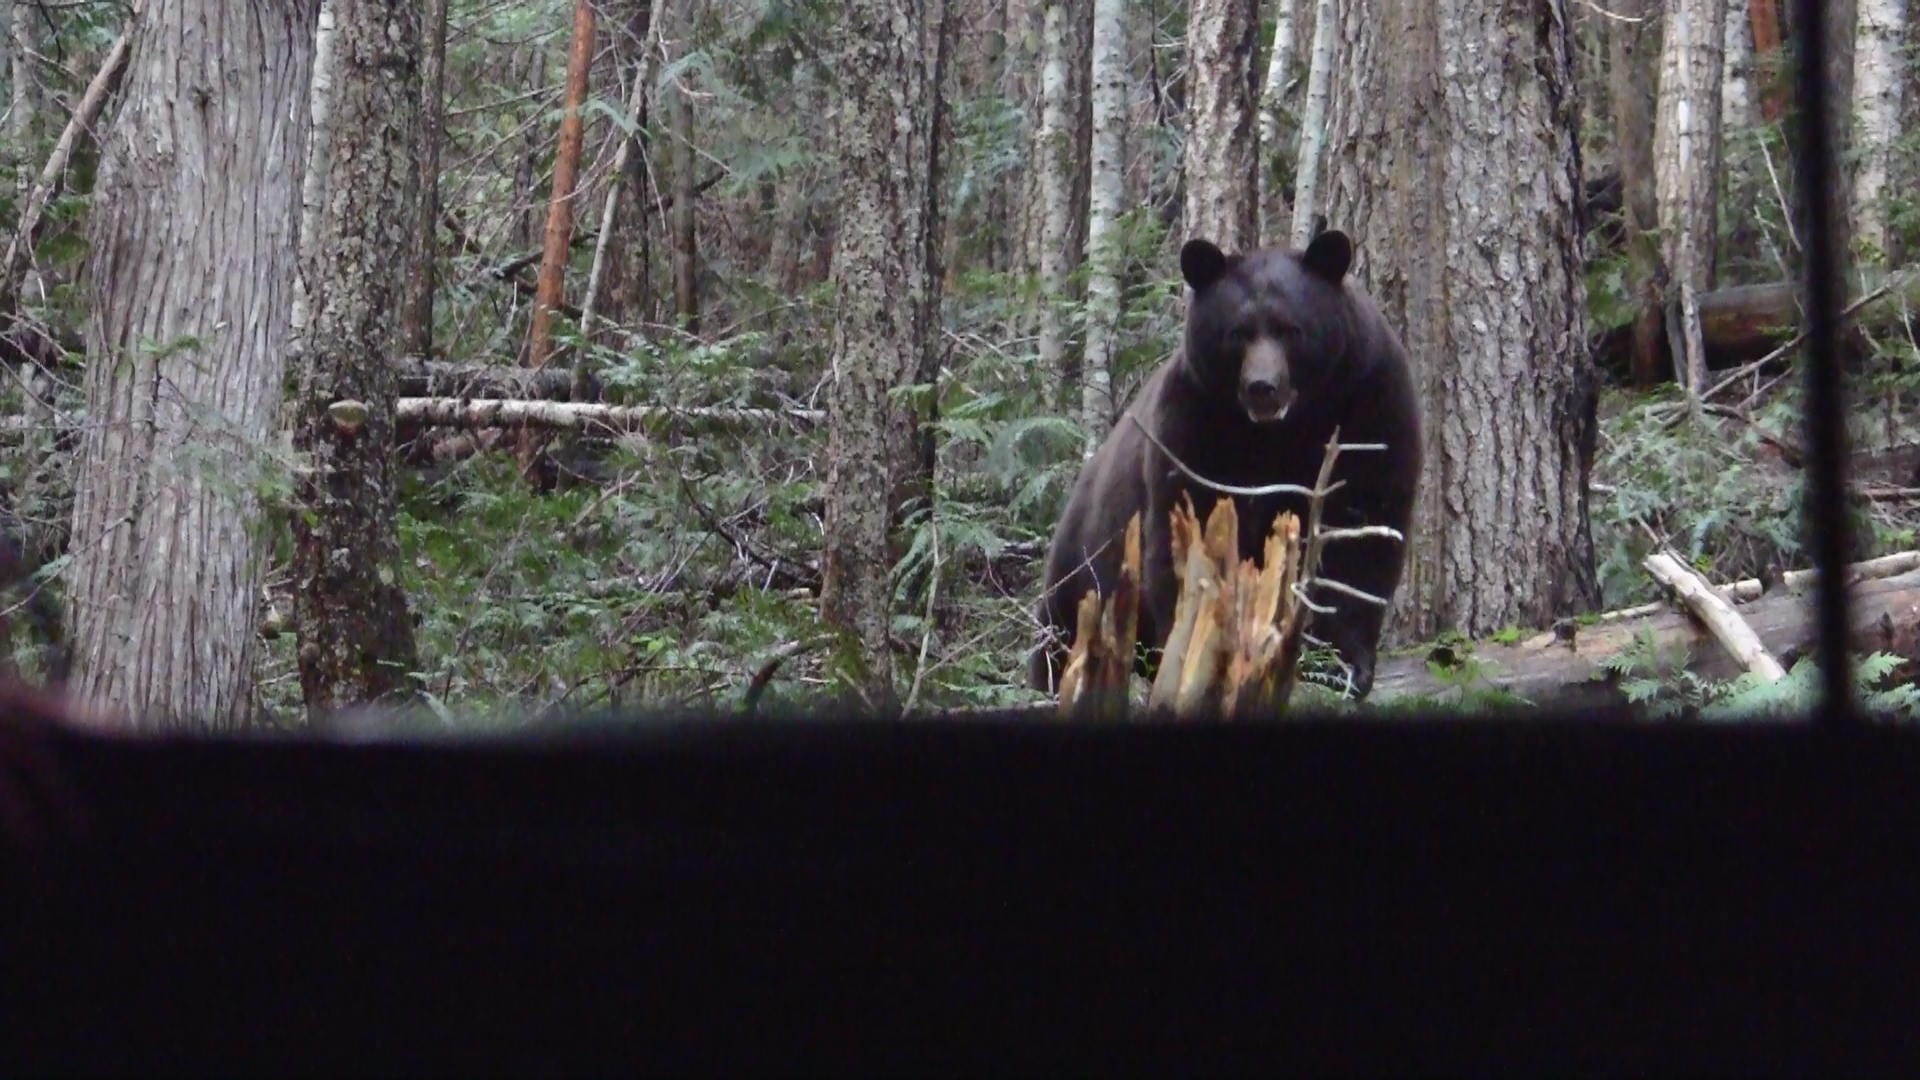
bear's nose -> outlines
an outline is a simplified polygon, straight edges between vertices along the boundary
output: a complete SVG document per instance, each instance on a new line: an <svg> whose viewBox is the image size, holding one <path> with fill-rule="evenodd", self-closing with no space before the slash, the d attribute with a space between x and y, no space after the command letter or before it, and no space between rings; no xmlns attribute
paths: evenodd
<svg viewBox="0 0 1920 1080"><path fill-rule="evenodd" d="M1248 383L1246 390L1249 403L1258 406L1278 406L1280 397L1280 390L1274 382L1259 380Z"/></svg>

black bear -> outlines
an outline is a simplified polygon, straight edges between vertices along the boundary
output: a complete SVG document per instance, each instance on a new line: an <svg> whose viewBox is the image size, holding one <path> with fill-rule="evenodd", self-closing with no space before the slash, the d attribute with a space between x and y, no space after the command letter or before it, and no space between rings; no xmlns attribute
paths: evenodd
<svg viewBox="0 0 1920 1080"><path fill-rule="evenodd" d="M1217 484L1244 487L1290 484L1312 488L1335 427L1342 443L1384 443L1386 450L1342 454L1333 478L1344 482L1322 510L1324 527L1385 525L1407 535L1421 462L1420 416L1406 352L1368 297L1346 278L1354 248L1340 231L1321 231L1303 252L1275 249L1230 255L1204 239L1189 240L1181 250L1181 272L1191 290L1183 348L1153 374L1080 474L1052 540L1038 613L1049 638L1033 653L1030 680L1034 688L1052 693L1075 631L1077 603L1090 585L1107 592L1117 579L1124 528L1135 512L1142 512L1144 575L1138 640L1156 654L1169 632L1177 590L1168 539L1170 510L1185 491L1203 521L1219 494L1192 481L1141 431L1142 426L1192 471ZM1323 587L1312 599L1337 611L1314 616L1309 632L1336 649L1351 670L1353 693L1362 698L1370 691L1384 610ZM1406 545L1372 538L1331 543L1324 550L1321 575L1379 597L1391 597L1400 581ZM1277 513L1285 509L1305 518L1306 499L1287 495L1238 496L1242 558L1257 557Z"/></svg>

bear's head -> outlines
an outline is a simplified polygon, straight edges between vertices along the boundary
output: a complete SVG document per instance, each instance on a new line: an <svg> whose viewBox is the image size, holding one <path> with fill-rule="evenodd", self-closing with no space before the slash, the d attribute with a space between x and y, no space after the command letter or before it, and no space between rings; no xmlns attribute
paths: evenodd
<svg viewBox="0 0 1920 1080"><path fill-rule="evenodd" d="M1275 249L1229 255L1205 239L1191 239L1181 249L1181 272L1194 293L1188 308L1184 354L1188 372L1216 401L1236 400L1249 420L1259 425L1283 420L1295 404L1335 385L1347 360L1347 343L1353 329L1342 283L1352 261L1352 242L1340 231L1321 231L1301 253Z"/></svg>

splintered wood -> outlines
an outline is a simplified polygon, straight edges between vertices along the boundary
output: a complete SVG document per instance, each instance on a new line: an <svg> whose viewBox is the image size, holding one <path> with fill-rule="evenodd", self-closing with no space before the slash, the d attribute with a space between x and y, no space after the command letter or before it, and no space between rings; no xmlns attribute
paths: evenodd
<svg viewBox="0 0 1920 1080"><path fill-rule="evenodd" d="M1298 600L1307 550L1299 520L1289 513L1278 516L1259 562L1239 559L1239 521L1232 499L1217 499L1203 529L1185 496L1171 514L1171 556L1179 588L1172 625L1149 697L1149 711L1178 718L1229 717L1283 708L1292 693L1309 609ZM1076 639L1061 681L1060 709L1063 715L1100 715L1124 712L1133 662L1141 575L1139 518L1136 514L1127 531L1121 576L1110 601L1091 591L1080 601Z"/></svg>

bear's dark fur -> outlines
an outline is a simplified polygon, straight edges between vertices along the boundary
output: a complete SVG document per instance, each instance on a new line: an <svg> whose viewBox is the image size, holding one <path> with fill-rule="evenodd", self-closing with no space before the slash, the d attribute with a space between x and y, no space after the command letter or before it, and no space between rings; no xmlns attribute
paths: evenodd
<svg viewBox="0 0 1920 1080"><path fill-rule="evenodd" d="M1346 278L1353 250L1345 234L1327 230L1314 238L1304 253L1274 249L1229 256L1207 240L1190 240L1181 251L1182 274L1192 290L1183 349L1154 373L1081 473L1051 543L1039 612L1049 638L1034 652L1029 679L1036 689L1052 692L1075 631L1077 603L1091 584L1107 592L1117 579L1124 528L1134 512L1143 511L1144 580L1138 639L1157 655L1169 631L1177 590L1168 541L1170 509L1188 492L1203 522L1219 494L1191 481L1142 433L1136 419L1195 473L1217 483L1246 488L1285 483L1312 488L1334 428L1343 443L1385 443L1387 450L1342 454L1333 476L1345 484L1326 501L1324 526L1386 525L1407 535L1421 462L1420 418L1406 353L1369 298ZM1370 691L1384 610L1322 588L1312 598L1338 613L1315 615L1309 632L1333 646L1353 669L1354 693L1363 697ZM1389 539L1332 542L1325 548L1321 574L1376 596L1392 597L1401 577L1406 547ZM1305 499L1292 496L1233 497L1239 504L1242 557L1257 557L1278 511L1291 510L1305 523Z"/></svg>

